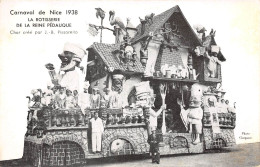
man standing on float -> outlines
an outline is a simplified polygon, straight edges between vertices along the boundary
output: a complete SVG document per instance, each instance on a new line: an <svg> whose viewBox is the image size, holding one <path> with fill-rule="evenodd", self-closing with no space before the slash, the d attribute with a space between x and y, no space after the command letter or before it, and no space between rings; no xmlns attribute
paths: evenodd
<svg viewBox="0 0 260 167"><path fill-rule="evenodd" d="M96 110L94 118L91 119L90 122L92 134L92 150L95 155L96 152L100 153L101 151L101 146L102 134L104 130L103 122L102 122L101 118L98 117L98 113Z"/></svg>
<svg viewBox="0 0 260 167"><path fill-rule="evenodd" d="M78 100L78 104L80 107L82 112L88 116L88 114L86 110L88 108L90 108L90 94L88 93L88 89L90 85L89 82L84 82L84 86L83 87L84 91L80 93L79 94Z"/></svg>

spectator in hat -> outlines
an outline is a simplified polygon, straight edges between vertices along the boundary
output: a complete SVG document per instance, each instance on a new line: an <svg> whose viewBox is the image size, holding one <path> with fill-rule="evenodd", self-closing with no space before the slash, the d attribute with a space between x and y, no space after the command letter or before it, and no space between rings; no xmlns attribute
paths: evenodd
<svg viewBox="0 0 260 167"><path fill-rule="evenodd" d="M98 90L100 90L96 87L95 87L91 90L93 90L91 95L90 98L91 104L91 108L99 108L100 106L100 94L98 94Z"/></svg>
<svg viewBox="0 0 260 167"><path fill-rule="evenodd" d="M159 139L156 133L156 129L154 126L152 129L152 133L148 138L148 142L150 145L150 154L152 158L152 163L156 163L158 164L160 163L160 159L159 144Z"/></svg>
<svg viewBox="0 0 260 167"><path fill-rule="evenodd" d="M91 104L90 106L90 94L88 93L88 89L90 85L89 82L85 82L83 88L84 91L79 94L78 99L78 105L80 106L81 110L85 115L87 114L86 111L87 108L90 108Z"/></svg>
<svg viewBox="0 0 260 167"><path fill-rule="evenodd" d="M110 108L111 98L112 96L110 92L112 91L110 89L106 87L105 89L104 87L104 93L101 99L102 100L106 101L105 102L105 106L106 108Z"/></svg>
<svg viewBox="0 0 260 167"><path fill-rule="evenodd" d="M227 109L228 113L233 113L234 108L229 105L229 100L226 100L225 102Z"/></svg>
<svg viewBox="0 0 260 167"><path fill-rule="evenodd" d="M54 100L56 102L57 106L57 107L61 108L65 108L66 99L66 95L65 88L61 87L57 93Z"/></svg>
<svg viewBox="0 0 260 167"><path fill-rule="evenodd" d="M79 86L79 75L75 69L75 68L80 67L80 63L85 54L85 50L78 46L74 44L68 43L67 42L64 46L63 53L59 55L60 58L62 62L62 67L61 65L60 71L66 72L61 76L60 84L62 87L66 87L68 89L72 91L77 90L78 92Z"/></svg>
<svg viewBox="0 0 260 167"><path fill-rule="evenodd" d="M54 85L52 83L48 83L47 85L47 89L43 90L44 100L46 106L47 104L47 106L51 103L53 95L53 93L52 89Z"/></svg>
<svg viewBox="0 0 260 167"><path fill-rule="evenodd" d="M212 132L215 133L221 133L219 125L219 122L217 109L219 108L215 107L216 101L214 97L209 97L208 100L208 108L210 115L211 124L212 128Z"/></svg>
<svg viewBox="0 0 260 167"><path fill-rule="evenodd" d="M78 105L78 97L79 95L77 90L73 90L73 96L75 100L77 107Z"/></svg>
<svg viewBox="0 0 260 167"><path fill-rule="evenodd" d="M95 112L94 119L93 117L90 121L92 138L92 149L93 153L97 153L96 152L100 153L101 151L101 144L102 134L104 130L104 128L101 118L99 118L98 113L99 112Z"/></svg>

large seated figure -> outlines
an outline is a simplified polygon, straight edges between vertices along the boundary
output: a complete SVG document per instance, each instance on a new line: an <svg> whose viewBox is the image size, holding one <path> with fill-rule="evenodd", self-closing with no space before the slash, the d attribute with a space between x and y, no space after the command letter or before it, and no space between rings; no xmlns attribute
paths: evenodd
<svg viewBox="0 0 260 167"><path fill-rule="evenodd" d="M78 46L74 44L68 43L66 43L63 50L63 53L59 55L60 58L62 62L60 70L61 73L61 71L65 72L61 77L60 82L59 82L62 87L66 87L66 89L68 89L72 91L76 90L79 91L79 75L75 69L76 68L78 67L79 68L80 63L82 59L86 53L85 50Z"/></svg>

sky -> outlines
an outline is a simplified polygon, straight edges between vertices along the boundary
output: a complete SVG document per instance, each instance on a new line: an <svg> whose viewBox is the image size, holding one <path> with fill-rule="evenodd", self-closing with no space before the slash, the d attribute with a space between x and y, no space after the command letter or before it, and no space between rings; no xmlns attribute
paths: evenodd
<svg viewBox="0 0 260 167"><path fill-rule="evenodd" d="M145 15L152 13L159 14L178 4L191 26L198 24L204 25L209 32L212 27L216 30L216 41L227 60L222 65L223 83L223 87L227 92L225 98L229 99L230 103L236 102L237 106L237 125L235 129L235 134L237 143L260 142L259 131L259 112L260 108L259 103L260 87L259 78L260 28L260 6L259 1L250 0L246 1L186 1L182 0L164 1L91 1L76 0L72 1L67 0L59 1L54 1L42 0L37 2L29 0L15 1L0 0L0 5L0 117L0 160L22 158L24 139L24 135L26 131L27 101L26 96L30 94L31 89L36 88L46 88L46 84L50 81L49 75L44 65L48 63L53 63L57 68L60 62L57 55L62 52L63 47L66 42L76 43L85 48L89 47L93 42L99 42L99 36L93 37L88 34L87 29L87 24L91 23L99 25L101 20L96 18L96 7L100 7L107 13L103 24L110 28L108 17L109 10L114 10L117 16L121 18L126 25L126 18L131 18L131 21L136 27L139 23L139 17L144 18ZM31 24L30 19L41 18L43 17L51 17L60 18L61 22L72 24L72 28L40 28L24 27L24 23ZM110 31L103 30L103 43L114 43L114 37ZM73 35L55 34L45 34L45 31L70 30L79 32ZM35 10L35 15L11 15L9 10L22 11L26 11ZM78 15L66 15L64 10L78 10ZM250 133L249 136L253 139L247 140L240 139L243 132ZM62 15L49 15L50 10L62 11ZM10 30L20 31L20 34L10 34ZM40 10L46 11L45 15L37 15ZM31 31L32 29L33 34L23 34L24 31ZM23 27L16 27L16 23L22 23ZM34 35L35 31L43 33Z"/></svg>

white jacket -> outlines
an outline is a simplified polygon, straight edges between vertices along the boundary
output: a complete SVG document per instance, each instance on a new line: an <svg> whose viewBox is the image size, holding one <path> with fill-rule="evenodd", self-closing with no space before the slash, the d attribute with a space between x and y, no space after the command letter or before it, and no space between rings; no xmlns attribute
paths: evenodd
<svg viewBox="0 0 260 167"><path fill-rule="evenodd" d="M104 129L104 127L101 119L100 118L94 119L96 118L93 118L89 121L91 122L92 134L93 132L96 133L103 133Z"/></svg>

